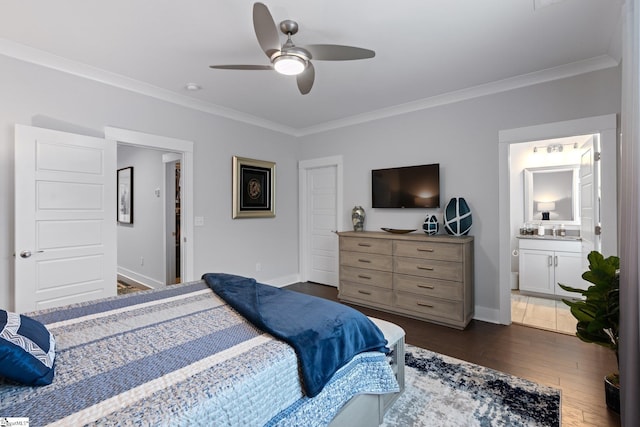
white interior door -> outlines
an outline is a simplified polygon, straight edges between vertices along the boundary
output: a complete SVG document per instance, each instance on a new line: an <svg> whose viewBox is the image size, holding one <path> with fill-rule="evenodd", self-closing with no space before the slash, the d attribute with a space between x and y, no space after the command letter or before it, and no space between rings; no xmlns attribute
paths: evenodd
<svg viewBox="0 0 640 427"><path fill-rule="evenodd" d="M114 141L26 126L15 126L15 311L22 312L58 306L116 295L116 145Z"/></svg>
<svg viewBox="0 0 640 427"><path fill-rule="evenodd" d="M580 216L581 222L580 231L582 240L583 268L588 266L587 254L594 250L601 251L600 220L600 169L598 135L594 135L581 147L580 178Z"/></svg>
<svg viewBox="0 0 640 427"><path fill-rule="evenodd" d="M337 174L336 166L328 166L310 169L307 172L308 216L308 232L309 256L307 280L318 283L334 286L338 286L338 239L336 234L337 228L337 215L336 211L337 201Z"/></svg>

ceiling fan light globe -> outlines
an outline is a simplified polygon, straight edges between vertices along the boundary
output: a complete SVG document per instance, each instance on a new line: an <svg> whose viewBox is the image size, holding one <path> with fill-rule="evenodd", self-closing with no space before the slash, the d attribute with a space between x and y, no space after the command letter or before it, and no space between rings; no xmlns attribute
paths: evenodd
<svg viewBox="0 0 640 427"><path fill-rule="evenodd" d="M282 55L274 59L273 64L275 70L279 73L285 75L297 75L301 73L305 70L306 66L306 61L299 57L294 55Z"/></svg>

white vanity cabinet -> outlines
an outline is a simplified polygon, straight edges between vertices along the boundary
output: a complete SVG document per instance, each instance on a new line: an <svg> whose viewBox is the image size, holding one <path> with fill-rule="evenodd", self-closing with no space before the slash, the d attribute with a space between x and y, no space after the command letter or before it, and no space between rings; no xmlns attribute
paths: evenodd
<svg viewBox="0 0 640 427"><path fill-rule="evenodd" d="M565 240L549 238L519 238L519 290L547 294L557 296L578 298L579 294L566 292L558 286L558 283L585 289L589 285L580 277L585 269L581 249L581 242L577 240Z"/></svg>

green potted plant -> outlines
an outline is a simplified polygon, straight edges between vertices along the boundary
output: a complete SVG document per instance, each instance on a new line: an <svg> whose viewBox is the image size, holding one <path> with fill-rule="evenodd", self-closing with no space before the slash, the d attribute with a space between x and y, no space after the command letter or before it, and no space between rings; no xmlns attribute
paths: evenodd
<svg viewBox="0 0 640 427"><path fill-rule="evenodd" d="M558 284L565 291L580 293L585 298L573 301L564 299L562 301L571 308L571 313L578 321L576 329L576 336L584 342L593 343L609 348L615 353L617 365L619 370L618 344L619 340L619 256L610 256L606 258L596 250L588 254L589 270L582 274L582 278L593 284L585 290ZM619 373L615 372L605 377L605 393L607 406L619 414Z"/></svg>

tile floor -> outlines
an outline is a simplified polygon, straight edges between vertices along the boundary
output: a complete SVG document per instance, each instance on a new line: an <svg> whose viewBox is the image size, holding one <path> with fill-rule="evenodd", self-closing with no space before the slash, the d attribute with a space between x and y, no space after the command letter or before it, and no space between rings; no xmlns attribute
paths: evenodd
<svg viewBox="0 0 640 427"><path fill-rule="evenodd" d="M577 321L571 314L569 308L560 300L549 299L521 294L517 291L512 291L511 296L511 310L512 322L541 329L549 330L571 335L575 335Z"/></svg>

